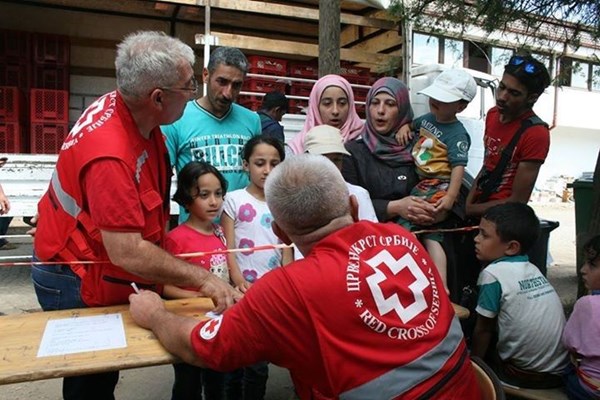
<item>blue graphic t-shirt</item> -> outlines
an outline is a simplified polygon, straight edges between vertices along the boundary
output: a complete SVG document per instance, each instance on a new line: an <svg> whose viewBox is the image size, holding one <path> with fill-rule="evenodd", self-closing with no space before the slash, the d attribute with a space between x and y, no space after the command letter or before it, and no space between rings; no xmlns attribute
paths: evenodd
<svg viewBox="0 0 600 400"><path fill-rule="evenodd" d="M255 113L237 104L232 104L230 111L220 118L218 118L198 105L196 101L189 101L181 118L172 124L161 127L166 140L171 162L178 173L189 161L205 161L216 167L224 176L228 183L228 192L246 187L249 183L247 175L243 169L242 154L243 147L250 138L261 133L261 124L259 116ZM189 215L180 207L179 223L185 221Z"/></svg>
<svg viewBox="0 0 600 400"><path fill-rule="evenodd" d="M466 166L468 161L468 152L471 144L469 136L463 124L458 120L447 123L442 123L438 122L433 114L429 113L417 118L413 122L413 127L418 131L418 138L413 148L412 153L417 169L417 173L423 178L428 178L449 179L451 174L452 169L456 166Z"/></svg>

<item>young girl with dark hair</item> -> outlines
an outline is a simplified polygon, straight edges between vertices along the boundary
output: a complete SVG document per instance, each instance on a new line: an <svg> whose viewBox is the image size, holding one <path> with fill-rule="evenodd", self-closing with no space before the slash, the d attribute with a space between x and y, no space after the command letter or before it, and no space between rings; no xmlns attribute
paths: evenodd
<svg viewBox="0 0 600 400"><path fill-rule="evenodd" d="M189 212L189 218L166 235L165 250L175 255L184 253L211 252L217 250L227 250L225 238L220 226L212 222L220 215L227 187L227 182L221 173L213 166L204 162L192 161L184 166L178 175L177 190L172 199ZM174 364L175 378L172 394L172 400L191 399L220 400L224 399L224 373L183 363ZM210 254L189 258L190 262L208 270L228 282L229 278L226 254ZM195 288L182 288L170 285L164 285L164 296L168 298L185 298L204 295Z"/></svg>
<svg viewBox="0 0 600 400"><path fill-rule="evenodd" d="M565 327L562 339L563 343L571 355L572 364L566 369L565 378L567 394L570 400L600 399L600 235L596 235L586 243L583 250L585 261L581 269L582 277L586 288L590 291L590 295L581 297L575 304L574 309Z"/></svg>
<svg viewBox="0 0 600 400"><path fill-rule="evenodd" d="M264 186L269 173L286 157L282 143L274 138L262 135L251 138L244 147L243 156L243 165L250 178L250 184L245 188L229 193L225 202L221 223L230 248L251 248L257 246L282 243L272 230L271 223L273 219L265 200ZM271 270L286 264L292 261L292 250L288 248L256 251L251 250L229 255L228 260L232 282L241 292L247 292L251 285ZM268 362L261 362L234 372L227 377L226 390L230 399L261 400L265 395L268 376Z"/></svg>

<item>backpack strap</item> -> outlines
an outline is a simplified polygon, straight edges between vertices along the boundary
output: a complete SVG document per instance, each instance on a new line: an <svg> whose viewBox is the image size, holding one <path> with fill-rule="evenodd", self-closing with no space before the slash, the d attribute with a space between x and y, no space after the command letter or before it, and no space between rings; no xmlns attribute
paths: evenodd
<svg viewBox="0 0 600 400"><path fill-rule="evenodd" d="M533 115L522 121L520 126L513 136L510 142L502 151L500 160L494 169L489 175L488 179L481 185L481 191L477 201L481 203L486 201L498 186L502 176L512 156L514 150L520 138L525 131L532 126L541 125L548 126L543 120L536 115Z"/></svg>

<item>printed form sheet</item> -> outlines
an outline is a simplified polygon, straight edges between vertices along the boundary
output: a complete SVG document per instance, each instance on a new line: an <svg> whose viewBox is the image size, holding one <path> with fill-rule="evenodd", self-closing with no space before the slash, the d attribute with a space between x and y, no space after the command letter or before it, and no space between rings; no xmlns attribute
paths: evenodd
<svg viewBox="0 0 600 400"><path fill-rule="evenodd" d="M127 346L123 322L122 318L120 313L95 316L81 317L51 320L47 322L39 348L37 357L55 356L60 355L123 348Z"/></svg>

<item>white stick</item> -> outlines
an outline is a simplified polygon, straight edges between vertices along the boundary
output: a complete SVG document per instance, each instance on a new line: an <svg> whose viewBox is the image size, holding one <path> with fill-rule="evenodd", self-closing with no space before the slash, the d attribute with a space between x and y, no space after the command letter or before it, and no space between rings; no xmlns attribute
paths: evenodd
<svg viewBox="0 0 600 400"><path fill-rule="evenodd" d="M131 282L131 284L130 284L134 290L137 294L140 294L140 291L135 282Z"/></svg>
<svg viewBox="0 0 600 400"><path fill-rule="evenodd" d="M0 238L6 238L4 239L11 238L32 238L34 237L28 234L21 234L19 235L0 235Z"/></svg>

